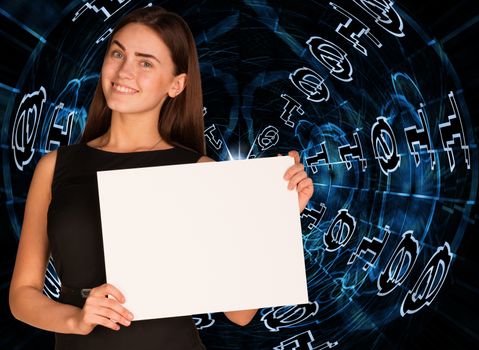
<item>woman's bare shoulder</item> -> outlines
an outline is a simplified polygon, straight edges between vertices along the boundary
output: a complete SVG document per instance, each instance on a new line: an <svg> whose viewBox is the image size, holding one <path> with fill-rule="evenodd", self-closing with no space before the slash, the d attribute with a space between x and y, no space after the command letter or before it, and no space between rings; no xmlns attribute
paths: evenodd
<svg viewBox="0 0 479 350"><path fill-rule="evenodd" d="M40 159L37 165L37 167L40 166L48 168L54 167L55 165L58 151L57 150L53 150L43 155Z"/></svg>
<svg viewBox="0 0 479 350"><path fill-rule="evenodd" d="M36 166L34 177L41 178L42 180L46 180L50 182L53 176L54 171L57 157L57 149L42 156Z"/></svg>

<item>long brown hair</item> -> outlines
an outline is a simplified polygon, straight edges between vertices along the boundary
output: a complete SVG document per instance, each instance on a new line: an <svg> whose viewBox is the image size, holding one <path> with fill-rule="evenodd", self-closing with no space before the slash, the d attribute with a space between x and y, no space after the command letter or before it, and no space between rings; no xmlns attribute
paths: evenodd
<svg viewBox="0 0 479 350"><path fill-rule="evenodd" d="M174 98L167 96L162 106L159 117L158 129L161 136L166 142L192 149L205 156L204 124L202 112L203 107L201 81L197 52L193 36L186 22L178 15L157 6L137 9L122 18L111 34L107 47L107 53L113 37L121 28L130 23L139 23L147 26L157 32L170 51L175 68L175 75L186 73L186 86L182 93ZM102 90L100 78L96 88L80 143L85 143L102 135L108 131L111 123L111 111L107 104Z"/></svg>

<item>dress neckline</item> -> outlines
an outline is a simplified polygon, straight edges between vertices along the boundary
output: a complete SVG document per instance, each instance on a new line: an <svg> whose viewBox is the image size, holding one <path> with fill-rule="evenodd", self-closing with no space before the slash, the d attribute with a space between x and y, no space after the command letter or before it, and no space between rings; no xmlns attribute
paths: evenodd
<svg viewBox="0 0 479 350"><path fill-rule="evenodd" d="M122 152L114 152L96 148L91 146L86 143L83 143L83 146L88 149L94 151L106 154L119 155L143 154L169 151L176 149L178 147L174 146L169 148L164 149L148 150L142 151Z"/></svg>

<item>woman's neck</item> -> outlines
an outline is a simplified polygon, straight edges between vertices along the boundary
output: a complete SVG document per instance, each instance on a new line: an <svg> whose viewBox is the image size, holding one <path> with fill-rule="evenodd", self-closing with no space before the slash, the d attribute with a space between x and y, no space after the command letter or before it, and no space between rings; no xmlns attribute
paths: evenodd
<svg viewBox="0 0 479 350"><path fill-rule="evenodd" d="M113 151L124 152L130 152L166 148L169 146L161 137L158 130L158 117L146 115L127 115L112 111L112 115L110 128L98 141L99 148Z"/></svg>

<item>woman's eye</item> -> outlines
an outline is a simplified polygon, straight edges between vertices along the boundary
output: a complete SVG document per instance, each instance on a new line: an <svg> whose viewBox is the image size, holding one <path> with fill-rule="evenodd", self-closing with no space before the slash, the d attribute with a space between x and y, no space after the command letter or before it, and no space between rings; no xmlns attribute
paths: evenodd
<svg viewBox="0 0 479 350"><path fill-rule="evenodd" d="M112 57L121 59L122 58L123 58L122 52L121 54L119 51L113 51L112 53Z"/></svg>
<svg viewBox="0 0 479 350"><path fill-rule="evenodd" d="M154 66L150 63L151 62L146 61L142 61L141 64L141 66L145 68L150 68Z"/></svg>

